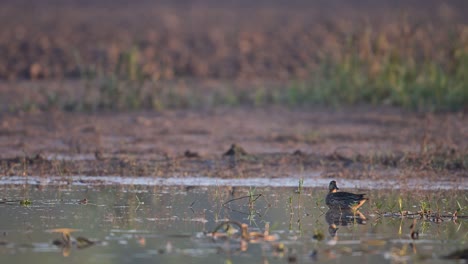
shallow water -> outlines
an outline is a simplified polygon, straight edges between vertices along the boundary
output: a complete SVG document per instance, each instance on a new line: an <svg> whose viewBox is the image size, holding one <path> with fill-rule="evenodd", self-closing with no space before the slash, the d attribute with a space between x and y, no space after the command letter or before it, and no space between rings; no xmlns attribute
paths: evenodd
<svg viewBox="0 0 468 264"><path fill-rule="evenodd" d="M101 176L81 176L51 177L19 176L4 176L0 178L0 185L77 185L81 186L96 185L120 185L161 186L210 186L214 187L219 186L254 187L293 187L298 186L299 178L267 178L263 177L259 178L231 178L195 177L179 177L171 178L141 177ZM390 179L388 180L352 180L344 179L339 182L340 187L349 188L382 189L419 190L468 190L468 181L447 181L441 180L437 181L433 180L410 179L403 182ZM328 185L329 179L319 178L320 172L308 174L303 177L309 179L302 182L302 187L314 187L321 188Z"/></svg>
<svg viewBox="0 0 468 264"><path fill-rule="evenodd" d="M305 263L314 261L355 263L404 261L413 262L424 260L434 263L441 262L441 257L453 251L468 248L468 219L461 217L454 221L450 216L461 206L460 214L467 215L467 196L465 190L445 191L366 190L349 187L343 189L367 193L371 199L360 211L362 215L328 210L324 204L325 188L303 188L299 194L298 187L236 187L214 186L104 185L83 181L77 181L73 184L64 185L25 184L0 186L2 200L0 204L0 263L120 263L152 263L156 262L191 263L237 263L241 261L252 263L281 263L290 262ZM225 219L248 224L250 231L263 232L267 222L274 241L244 240L235 235L222 239L209 237L210 233ZM400 200L402 211L418 212L423 207L430 208L432 212L428 218L390 216L389 212L400 212ZM72 228L70 244L60 232L51 232L57 228ZM74 242L79 236L93 243ZM20 205L26 199L31 200L31 205ZM410 227L414 223L413 238Z"/></svg>

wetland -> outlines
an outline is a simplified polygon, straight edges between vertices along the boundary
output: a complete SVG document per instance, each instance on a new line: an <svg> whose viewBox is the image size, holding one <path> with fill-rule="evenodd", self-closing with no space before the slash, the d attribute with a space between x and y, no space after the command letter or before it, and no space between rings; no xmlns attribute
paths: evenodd
<svg viewBox="0 0 468 264"><path fill-rule="evenodd" d="M129 179L120 185L96 185L82 177L81 181L38 184L31 180L28 184L2 185L0 206L1 212L1 233L0 258L2 262L32 262L62 263L64 255L72 263L145 263L164 262L214 263L255 262L272 263L345 262L349 263L376 262L409 262L428 261L432 263L442 262L447 258L461 258L449 254L466 249L468 228L466 190L414 190L380 188L371 190L352 188L360 182L347 182L339 188L367 193L371 198L358 212L327 209L324 200L328 187L307 187L314 184L294 180L297 187L268 187L267 181L229 186L192 181L164 184L135 185ZM243 236L240 224L247 225L248 237Z"/></svg>
<svg viewBox="0 0 468 264"><path fill-rule="evenodd" d="M468 257L468 34L466 1L346 1L264 0L213 1L209 0L129 1L5 0L0 2L0 211L0 263L260 263L444 263L448 260L465 261ZM336 180L341 191L364 194L368 199L358 210L328 209L325 198L331 181Z"/></svg>

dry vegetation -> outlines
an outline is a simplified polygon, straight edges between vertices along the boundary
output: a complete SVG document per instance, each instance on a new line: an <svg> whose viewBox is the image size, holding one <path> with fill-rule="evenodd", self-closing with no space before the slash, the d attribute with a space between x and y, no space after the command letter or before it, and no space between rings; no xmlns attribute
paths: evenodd
<svg viewBox="0 0 468 264"><path fill-rule="evenodd" d="M134 53L136 62L144 77L169 79L182 77L221 78L256 78L277 79L308 78L311 70L329 59L340 62L351 55L370 63L372 73L381 70L382 64L390 56L419 63L435 62L452 71L457 57L467 53L468 31L466 18L467 6L463 1L444 3L437 1L427 1L410 4L400 1L393 6L388 3L368 3L364 5L345 1L332 1L328 4L296 1L289 6L282 7L274 6L275 2L251 4L247 1L239 1L238 6L208 3L188 5L175 1L171 4L156 4L150 1L134 1L131 6L113 1L86 2L58 1L49 0L36 3L17 1L2 4L0 45L1 59L0 77L4 79L81 77L82 72L108 73L116 71L121 57L128 53ZM135 73L129 72L131 79Z"/></svg>
<svg viewBox="0 0 468 264"><path fill-rule="evenodd" d="M434 1L349 2L340 0L330 1L257 1L253 4L248 1L225 2L195 1L190 5L181 1L163 2L133 1L130 7L127 3L103 0L96 3L49 0L34 4L24 1L5 1L2 5L0 19L3 29L0 33L0 80L41 79L81 79L81 95L74 97L50 92L48 87L41 90L41 98L27 98L19 108L59 108L64 110L139 109L159 109L173 106L210 104L200 96L197 87L189 87L190 95L177 85L164 85L159 80L178 80L182 78L215 79L231 82L235 80L266 81L282 80L288 82L280 89L270 89L268 83L261 85L256 83L249 93L231 89L226 93L220 88L218 104L246 102L256 104L269 104L273 103L299 105L322 104L328 105L355 104L395 105L420 110L465 110L468 103L468 91L466 77L468 70L468 49L467 4L463 1L438 2ZM60 90L77 90L64 82Z"/></svg>

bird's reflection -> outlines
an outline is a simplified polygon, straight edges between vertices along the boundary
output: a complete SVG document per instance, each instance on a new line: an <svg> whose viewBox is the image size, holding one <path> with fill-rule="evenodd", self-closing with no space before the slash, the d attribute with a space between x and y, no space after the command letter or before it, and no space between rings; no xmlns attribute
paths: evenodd
<svg viewBox="0 0 468 264"><path fill-rule="evenodd" d="M329 227L328 231L331 237L335 237L339 226L348 226L357 224L362 225L366 224L366 218L361 212L348 209L329 209L325 215L326 222L328 223Z"/></svg>

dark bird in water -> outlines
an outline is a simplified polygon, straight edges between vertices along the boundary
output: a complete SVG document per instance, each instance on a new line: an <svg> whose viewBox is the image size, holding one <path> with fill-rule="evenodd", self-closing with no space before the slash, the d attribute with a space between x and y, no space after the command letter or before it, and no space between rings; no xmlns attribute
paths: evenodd
<svg viewBox="0 0 468 264"><path fill-rule="evenodd" d="M340 189L337 186L336 181L331 181L329 185L329 192L325 200L327 205L332 209L349 209L356 210L364 204L369 198L364 197L365 194L355 194L347 192L336 192Z"/></svg>

